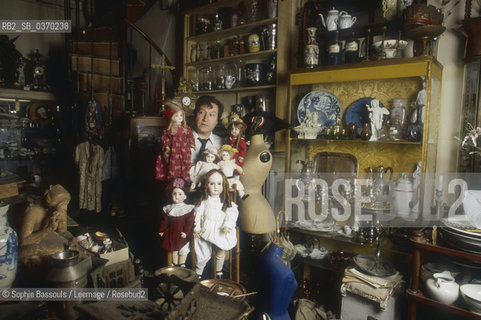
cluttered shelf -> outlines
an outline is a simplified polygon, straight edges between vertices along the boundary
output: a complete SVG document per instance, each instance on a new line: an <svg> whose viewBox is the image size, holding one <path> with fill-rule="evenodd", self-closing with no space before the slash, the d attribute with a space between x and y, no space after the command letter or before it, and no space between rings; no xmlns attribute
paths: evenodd
<svg viewBox="0 0 481 320"><path fill-rule="evenodd" d="M468 319L480 319L481 317L480 315L466 310L466 309L453 305L449 305L441 303L435 300L429 298L425 296L419 291L415 291L411 289L407 289L406 292L409 298L413 299L417 303L419 303L434 307L439 310L448 311L454 315L458 315Z"/></svg>

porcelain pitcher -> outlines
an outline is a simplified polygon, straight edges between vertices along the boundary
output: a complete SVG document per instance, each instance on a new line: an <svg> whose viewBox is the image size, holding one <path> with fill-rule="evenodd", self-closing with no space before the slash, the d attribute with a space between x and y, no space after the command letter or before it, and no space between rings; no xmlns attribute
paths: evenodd
<svg viewBox="0 0 481 320"><path fill-rule="evenodd" d="M429 294L432 298L436 300L445 304L449 305L455 302L459 295L459 286L456 282L450 271L445 271L433 274L433 278L429 278L426 282L426 287Z"/></svg>
<svg viewBox="0 0 481 320"><path fill-rule="evenodd" d="M339 12L339 11L334 8L331 10L329 10L325 20L321 13L319 16L321 17L321 21L323 25L327 30L328 31L333 31L337 30L338 27L339 17L341 14L348 14L344 11Z"/></svg>

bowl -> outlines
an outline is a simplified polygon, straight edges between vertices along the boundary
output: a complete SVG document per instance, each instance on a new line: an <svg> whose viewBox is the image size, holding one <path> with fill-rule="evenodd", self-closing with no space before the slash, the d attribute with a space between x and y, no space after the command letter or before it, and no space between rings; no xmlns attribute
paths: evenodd
<svg viewBox="0 0 481 320"><path fill-rule="evenodd" d="M71 266L77 263L78 261L79 256L79 252L74 250L66 250L59 252L55 253L50 256L53 262L54 266L59 267L66 267Z"/></svg>
<svg viewBox="0 0 481 320"><path fill-rule="evenodd" d="M103 241L107 240L109 238L107 233L102 232L98 231L94 233L94 237L97 242L103 243Z"/></svg>
<svg viewBox="0 0 481 320"><path fill-rule="evenodd" d="M462 296L465 301L470 307L472 312L476 313L477 314L481 314L481 284L463 284L465 285L461 285L460 290Z"/></svg>
<svg viewBox="0 0 481 320"><path fill-rule="evenodd" d="M385 40L377 41L373 43L373 47L379 52L383 53L386 59L390 59L395 58L398 52L406 47L408 43L406 40L397 40L391 39L389 40Z"/></svg>

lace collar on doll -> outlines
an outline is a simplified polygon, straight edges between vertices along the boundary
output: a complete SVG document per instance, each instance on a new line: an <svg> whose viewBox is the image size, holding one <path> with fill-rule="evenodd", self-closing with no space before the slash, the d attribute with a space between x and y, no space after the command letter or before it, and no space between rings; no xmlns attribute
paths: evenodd
<svg viewBox="0 0 481 320"><path fill-rule="evenodd" d="M194 205L184 204L186 203L182 203L178 204L170 204L163 207L163 210L167 215L172 216L182 216L192 211L194 207Z"/></svg>

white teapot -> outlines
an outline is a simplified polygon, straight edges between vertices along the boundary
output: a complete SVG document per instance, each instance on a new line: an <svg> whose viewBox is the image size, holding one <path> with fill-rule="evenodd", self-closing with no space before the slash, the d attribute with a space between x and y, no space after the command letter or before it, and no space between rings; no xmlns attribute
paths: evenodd
<svg viewBox="0 0 481 320"><path fill-rule="evenodd" d="M357 17L353 16L352 16L346 12L342 11L339 15L338 21L339 27L340 29L344 29L351 28L353 24L357 21Z"/></svg>
<svg viewBox="0 0 481 320"><path fill-rule="evenodd" d="M347 14L347 12L343 11L340 12L334 8L330 10L329 10L325 20L321 13L319 16L321 17L321 21L323 25L327 30L328 31L333 31L337 30L339 21L339 16L343 14Z"/></svg>
<svg viewBox="0 0 481 320"><path fill-rule="evenodd" d="M455 280L450 271L444 271L442 272L433 274L433 278L429 278L426 282L427 293L434 299L445 304L449 305L455 302L459 295L459 284L456 283Z"/></svg>
<svg viewBox="0 0 481 320"><path fill-rule="evenodd" d="M410 202L415 199L415 189L412 182L407 177L406 173L402 173L400 177L395 185L392 189L392 197L391 201L393 213L402 216L407 216L413 211L410 205Z"/></svg>

